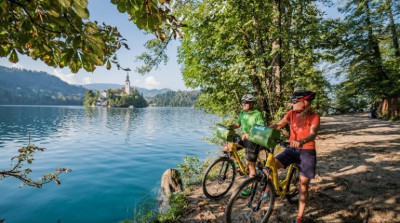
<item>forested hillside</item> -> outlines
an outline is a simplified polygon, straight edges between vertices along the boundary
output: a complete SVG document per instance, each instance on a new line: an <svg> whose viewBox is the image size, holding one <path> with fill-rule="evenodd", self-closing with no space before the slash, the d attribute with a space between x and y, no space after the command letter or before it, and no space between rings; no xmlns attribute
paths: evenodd
<svg viewBox="0 0 400 223"><path fill-rule="evenodd" d="M48 74L44 72L40 72L8 68L0 66L0 104L23 104L27 105L31 104L44 105L82 105L85 94L85 89L82 87L71 85L54 76Z"/></svg>
<svg viewBox="0 0 400 223"><path fill-rule="evenodd" d="M170 106L171 107L188 107L195 106L197 100L200 93L199 91L169 91L169 92L157 95L154 97L148 100L148 102L151 106L162 107Z"/></svg>

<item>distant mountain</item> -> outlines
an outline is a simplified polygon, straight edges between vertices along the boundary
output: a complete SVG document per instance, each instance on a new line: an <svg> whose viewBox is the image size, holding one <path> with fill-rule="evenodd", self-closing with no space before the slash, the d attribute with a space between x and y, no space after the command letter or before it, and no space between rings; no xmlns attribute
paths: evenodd
<svg viewBox="0 0 400 223"><path fill-rule="evenodd" d="M82 105L86 90L82 87L68 84L57 77L44 72L40 72L16 69L0 66L0 104L26 104L49 105Z"/></svg>
<svg viewBox="0 0 400 223"><path fill-rule="evenodd" d="M92 84L87 84L82 86L87 89L101 91L109 89L115 89L124 87L124 85L115 84L99 83L96 83ZM165 88L161 89L151 89L151 90L143 88L132 86L133 87L137 89L145 98L150 98L155 96L159 94L162 94L168 92L173 90Z"/></svg>
<svg viewBox="0 0 400 223"><path fill-rule="evenodd" d="M99 83L95 83L93 84L89 84L83 85L81 86L87 89L101 91L105 90L112 89L122 88L123 86L124 85L115 84Z"/></svg>

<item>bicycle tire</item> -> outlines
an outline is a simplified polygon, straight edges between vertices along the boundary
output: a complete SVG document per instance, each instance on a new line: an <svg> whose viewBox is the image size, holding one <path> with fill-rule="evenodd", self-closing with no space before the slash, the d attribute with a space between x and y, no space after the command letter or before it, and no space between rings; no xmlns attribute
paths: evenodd
<svg viewBox="0 0 400 223"><path fill-rule="evenodd" d="M297 168L293 168L293 172L292 170L290 177L289 175L289 184L286 188L286 193L287 193L286 197L289 202L289 203L293 204L298 205L299 186L299 171Z"/></svg>
<svg viewBox="0 0 400 223"><path fill-rule="evenodd" d="M266 177L262 178L261 176L254 176L244 181L234 192L230 198L225 212L225 219L227 223L245 222L249 222L256 223L254 222L266 223L271 215L273 210L275 199L275 190L272 184ZM243 196L241 192L250 186L252 187L252 191L250 196ZM269 196L266 198L262 198L266 188L268 188L269 192Z"/></svg>
<svg viewBox="0 0 400 223"><path fill-rule="evenodd" d="M230 159L227 157L221 157L212 163L207 169L202 181L202 187L204 195L208 198L213 199L219 199L226 195L233 185L236 176L235 165L232 159Z"/></svg>

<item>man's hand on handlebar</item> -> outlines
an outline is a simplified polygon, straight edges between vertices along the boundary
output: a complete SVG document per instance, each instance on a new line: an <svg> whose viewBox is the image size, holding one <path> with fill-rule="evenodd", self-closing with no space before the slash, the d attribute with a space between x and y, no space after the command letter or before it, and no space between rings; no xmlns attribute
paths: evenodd
<svg viewBox="0 0 400 223"><path fill-rule="evenodd" d="M242 135L241 139L244 140L249 138L249 134L246 134Z"/></svg>
<svg viewBox="0 0 400 223"><path fill-rule="evenodd" d="M300 141L292 140L290 142L290 147L295 148L299 148L303 145L302 144Z"/></svg>
<svg viewBox="0 0 400 223"><path fill-rule="evenodd" d="M241 125L239 123L236 123L229 125L226 127L230 130L236 129L240 127Z"/></svg>

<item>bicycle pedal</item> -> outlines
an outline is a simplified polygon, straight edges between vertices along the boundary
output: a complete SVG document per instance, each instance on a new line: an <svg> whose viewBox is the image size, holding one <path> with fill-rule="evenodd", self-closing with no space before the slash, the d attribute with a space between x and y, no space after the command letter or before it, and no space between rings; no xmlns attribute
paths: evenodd
<svg viewBox="0 0 400 223"><path fill-rule="evenodd" d="M240 176L244 176L245 175L241 170L237 170L237 172L238 172Z"/></svg>

